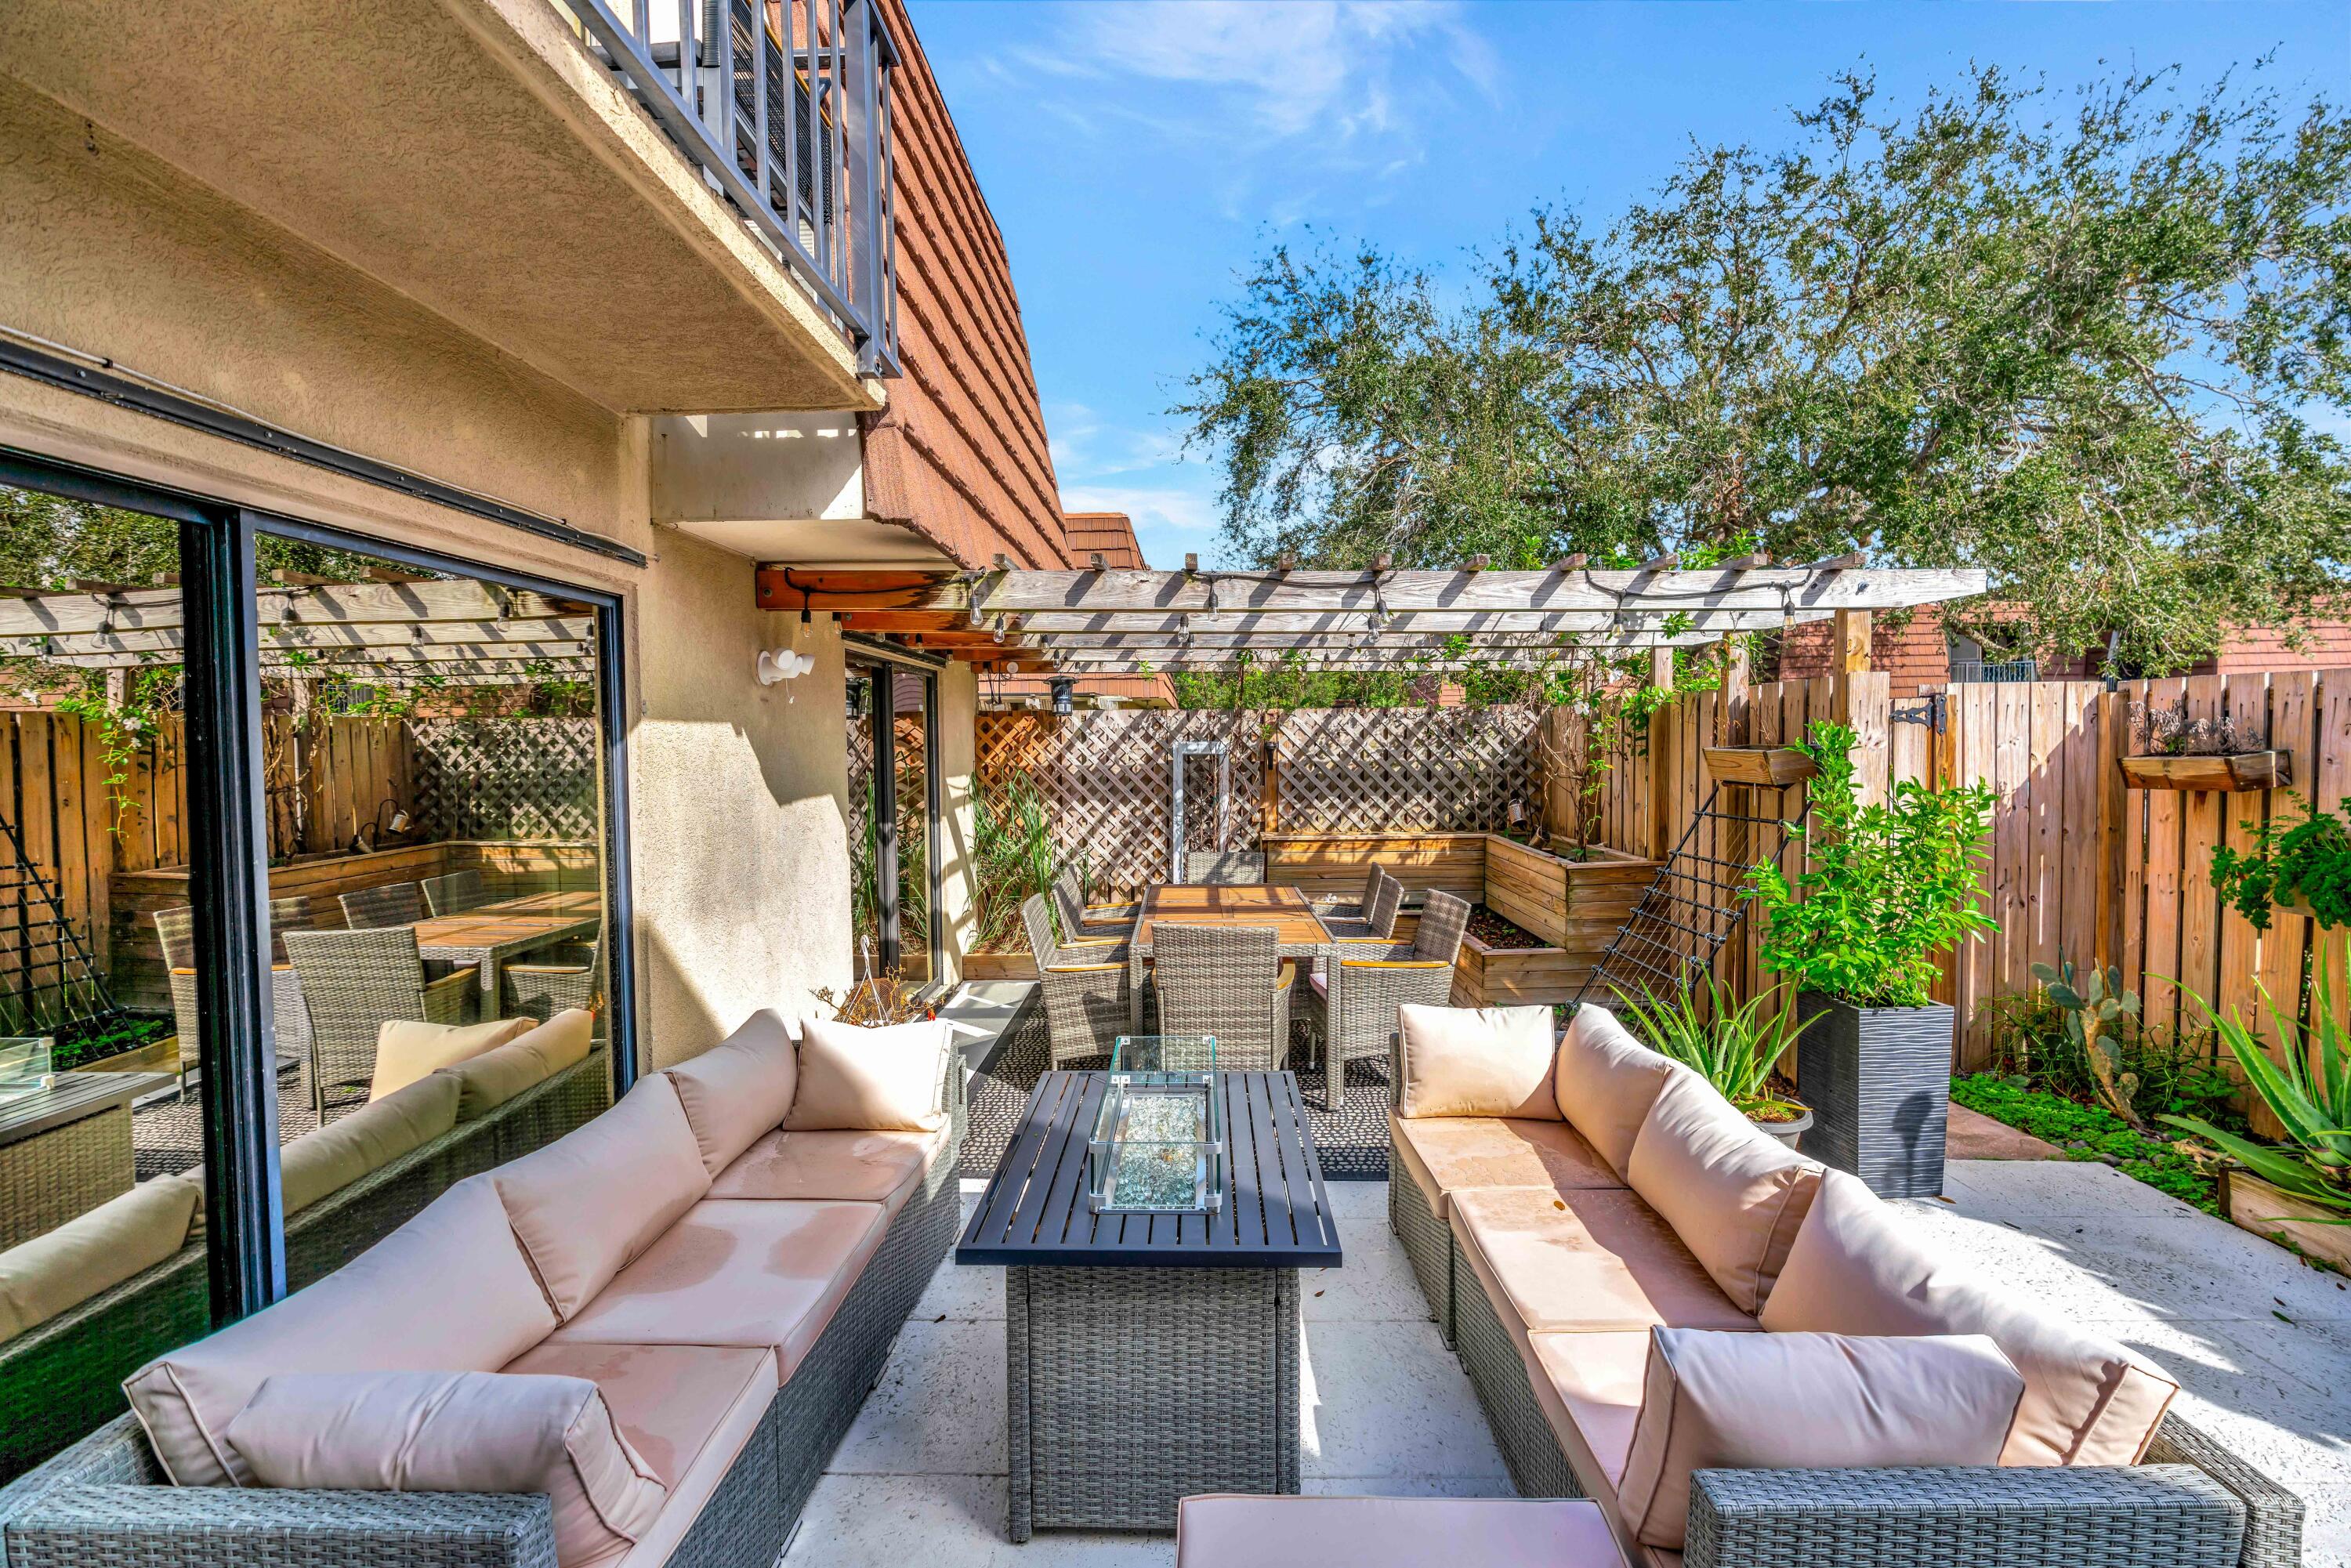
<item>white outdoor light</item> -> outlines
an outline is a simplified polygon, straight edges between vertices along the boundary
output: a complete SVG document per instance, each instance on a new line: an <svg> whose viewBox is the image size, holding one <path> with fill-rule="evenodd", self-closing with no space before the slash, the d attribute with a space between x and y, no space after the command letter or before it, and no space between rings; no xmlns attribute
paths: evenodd
<svg viewBox="0 0 2351 1568"><path fill-rule="evenodd" d="M756 673L758 682L764 686L792 679L814 669L814 656L786 649L763 650L757 656Z"/></svg>

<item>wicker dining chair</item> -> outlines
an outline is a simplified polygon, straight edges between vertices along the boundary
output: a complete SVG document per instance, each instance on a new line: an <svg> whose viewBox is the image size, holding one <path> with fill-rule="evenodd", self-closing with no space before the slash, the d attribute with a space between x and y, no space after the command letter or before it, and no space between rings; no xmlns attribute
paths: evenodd
<svg viewBox="0 0 2351 1568"><path fill-rule="evenodd" d="M1375 864L1368 876L1360 904L1351 911L1343 907L1322 913L1324 926L1336 940L1392 940L1404 894L1402 883Z"/></svg>
<svg viewBox="0 0 2351 1568"><path fill-rule="evenodd" d="M1346 939L1331 946L1326 973L1313 977L1308 1005L1314 1009L1312 1032L1321 1039L1327 1104L1335 1107L1344 1103L1346 1062L1362 1058L1386 1059L1390 1038L1399 1030L1398 1008L1406 1003L1443 1006L1450 1004L1457 961L1468 922L1470 905L1454 894L1430 892L1412 944Z"/></svg>
<svg viewBox="0 0 2351 1568"><path fill-rule="evenodd" d="M601 936L587 942L559 946L534 962L504 964L498 970L501 1017L532 1017L543 1022L564 1009L592 1008L601 998L599 958Z"/></svg>
<svg viewBox="0 0 2351 1568"><path fill-rule="evenodd" d="M1216 1039L1218 1069L1276 1071L1286 1069L1294 967L1280 961L1277 933L1269 927L1190 925L1159 921L1153 930L1152 961L1159 1001L1159 1032L1170 1035L1212 1034Z"/></svg>
<svg viewBox="0 0 2351 1568"><path fill-rule="evenodd" d="M328 1092L357 1083L364 1088L372 1079L378 1032L385 1020L412 1019L455 1025L469 1021L476 1009L480 980L475 968L465 967L437 979L428 978L413 927L383 929L287 931L285 939L299 980L311 1027L313 1106L323 1122Z"/></svg>
<svg viewBox="0 0 2351 1568"><path fill-rule="evenodd" d="M354 930L386 928L414 925L426 917L421 890L417 883L410 882L380 885L339 894L348 927Z"/></svg>
<svg viewBox="0 0 2351 1568"><path fill-rule="evenodd" d="M1255 885L1265 883L1266 857L1262 853L1226 851L1187 852L1185 857L1185 882L1189 884Z"/></svg>
<svg viewBox="0 0 2351 1568"><path fill-rule="evenodd" d="M177 1038L177 1071L180 1091L185 1094L187 1074L201 1064L202 1044L196 983L193 917L191 906L176 906L157 911L153 916L167 972ZM307 1058L309 1046L308 1020L303 1015L299 981L277 938L287 925L309 917L310 900L297 896L270 902L273 941L271 980L272 1018L279 1048Z"/></svg>
<svg viewBox="0 0 2351 1568"><path fill-rule="evenodd" d="M1117 1036L1129 1032L1130 978L1126 944L1105 941L1057 942L1043 894L1025 899L1020 912L1046 1000L1050 1065L1057 1069L1066 1061L1109 1055Z"/></svg>
<svg viewBox="0 0 2351 1568"><path fill-rule="evenodd" d="M1087 904L1076 868L1065 866L1053 880L1050 890L1062 929L1073 939L1089 936L1107 936L1123 938L1134 923L1139 906L1136 903Z"/></svg>
<svg viewBox="0 0 2351 1568"><path fill-rule="evenodd" d="M419 884L427 907L434 917L447 916L476 908L488 901L480 871L465 870L444 875L423 878Z"/></svg>

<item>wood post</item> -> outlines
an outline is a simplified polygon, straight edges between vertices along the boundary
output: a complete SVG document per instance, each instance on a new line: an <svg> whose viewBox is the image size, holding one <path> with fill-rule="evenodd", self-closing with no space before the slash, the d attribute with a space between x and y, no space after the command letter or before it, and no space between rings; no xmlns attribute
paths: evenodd
<svg viewBox="0 0 2351 1568"><path fill-rule="evenodd" d="M1851 674L1870 669L1872 632L1870 612L1865 610L1839 610L1834 613L1831 672L1833 685L1831 716L1835 723L1854 727Z"/></svg>
<svg viewBox="0 0 2351 1568"><path fill-rule="evenodd" d="M1646 838L1648 856L1663 862L1670 853L1674 845L1670 836L1673 827L1670 746L1672 707L1664 706L1652 712L1646 733ZM1659 647L1651 650L1648 685L1670 691L1676 678L1671 647Z"/></svg>
<svg viewBox="0 0 2351 1568"><path fill-rule="evenodd" d="M1263 742L1260 821L1260 836L1270 836L1279 832L1279 751L1275 739L1270 737Z"/></svg>
<svg viewBox="0 0 2351 1568"><path fill-rule="evenodd" d="M2125 826L2127 801L2121 766L2129 700L2120 689L2109 689L2096 695L2096 868L2095 876L2094 963L2100 969L2119 963L2119 914L2126 874L2124 862Z"/></svg>

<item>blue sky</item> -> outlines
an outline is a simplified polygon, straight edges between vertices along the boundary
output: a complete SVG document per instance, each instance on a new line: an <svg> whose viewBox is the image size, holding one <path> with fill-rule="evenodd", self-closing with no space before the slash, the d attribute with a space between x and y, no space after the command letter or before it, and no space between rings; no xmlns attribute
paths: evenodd
<svg viewBox="0 0 2351 1568"><path fill-rule="evenodd" d="M1785 142L1791 105L1817 100L1831 73L1863 66L1905 107L1980 60L2069 86L2101 68L2182 65L2196 84L2274 51L2271 72L2290 90L2351 97L2351 0L2173 0L2169 3L1903 5L1423 3L912 0L915 25L1009 248L1066 506L1131 512L1151 562L1174 566L1186 550L1220 562L1215 474L1203 456L1181 457L1179 425L1165 414L1209 351L1204 338L1255 255L1311 227L1340 242L1368 237L1409 260L1444 270L1542 202L1574 205L1603 225L1700 141Z"/></svg>

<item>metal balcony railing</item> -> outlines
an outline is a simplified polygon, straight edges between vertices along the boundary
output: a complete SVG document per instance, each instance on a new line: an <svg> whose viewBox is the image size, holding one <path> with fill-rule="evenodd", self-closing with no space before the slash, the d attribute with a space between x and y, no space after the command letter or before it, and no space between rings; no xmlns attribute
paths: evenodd
<svg viewBox="0 0 2351 1568"><path fill-rule="evenodd" d="M897 373L891 84L899 57L873 0L565 0L598 53L749 225L774 249L853 343L862 370L879 374Z"/></svg>
<svg viewBox="0 0 2351 1568"><path fill-rule="evenodd" d="M2037 660L2029 657L2003 662L1954 661L1949 664L1949 679L1954 684L2013 683L2032 683L2038 679Z"/></svg>

